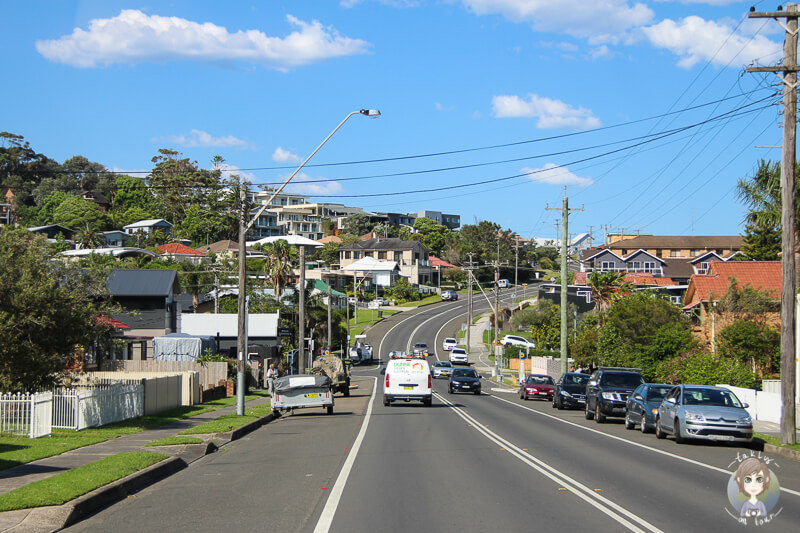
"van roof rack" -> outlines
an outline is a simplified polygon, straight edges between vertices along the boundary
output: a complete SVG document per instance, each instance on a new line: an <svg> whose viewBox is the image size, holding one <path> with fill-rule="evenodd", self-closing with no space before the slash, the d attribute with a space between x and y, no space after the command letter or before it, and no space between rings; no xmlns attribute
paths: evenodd
<svg viewBox="0 0 800 533"><path fill-rule="evenodd" d="M597 369L599 370L615 370L622 371L637 372L641 373L641 368L623 367L622 367L601 366Z"/></svg>

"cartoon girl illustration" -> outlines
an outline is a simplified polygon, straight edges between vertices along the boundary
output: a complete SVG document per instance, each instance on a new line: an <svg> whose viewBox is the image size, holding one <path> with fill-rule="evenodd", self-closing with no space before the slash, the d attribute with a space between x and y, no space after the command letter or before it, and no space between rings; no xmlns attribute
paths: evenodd
<svg viewBox="0 0 800 533"><path fill-rule="evenodd" d="M767 515L765 503L757 498L770 488L770 471L768 466L758 458L754 457L750 457L741 462L735 474L735 480L742 495L748 498L742 505L740 512L740 517L763 517Z"/></svg>

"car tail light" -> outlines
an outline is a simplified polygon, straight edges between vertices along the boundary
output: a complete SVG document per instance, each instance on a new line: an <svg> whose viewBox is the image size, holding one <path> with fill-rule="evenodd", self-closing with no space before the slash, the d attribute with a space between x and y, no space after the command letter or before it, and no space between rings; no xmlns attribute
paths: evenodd
<svg viewBox="0 0 800 533"><path fill-rule="evenodd" d="M388 373L386 373L385 382L385 386L387 389L390 385L390 378Z"/></svg>
<svg viewBox="0 0 800 533"><path fill-rule="evenodd" d="M428 377L428 388L432 388L432 379L430 375Z"/></svg>

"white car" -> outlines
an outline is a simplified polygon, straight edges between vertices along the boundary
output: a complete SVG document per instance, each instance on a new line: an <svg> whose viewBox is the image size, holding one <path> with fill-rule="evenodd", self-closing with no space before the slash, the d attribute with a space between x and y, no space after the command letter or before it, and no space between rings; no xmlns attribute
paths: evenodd
<svg viewBox="0 0 800 533"><path fill-rule="evenodd" d="M384 406L389 406L392 402L401 400L407 402L414 400L422 402L425 406L430 407L432 403L432 376L428 362L424 359L412 358L389 359L384 374L384 389L383 402Z"/></svg>
<svg viewBox="0 0 800 533"><path fill-rule="evenodd" d="M454 338L445 338L443 342L443 350L445 351L449 351L457 347L458 344L456 339Z"/></svg>
<svg viewBox="0 0 800 533"><path fill-rule="evenodd" d="M533 349L536 347L534 343L525 338L520 336L511 335L507 335L500 339L499 343L505 347L513 346L517 346L529 349Z"/></svg>
<svg viewBox="0 0 800 533"><path fill-rule="evenodd" d="M505 279L499 279L497 283L497 287L500 288L507 288L511 286L509 280Z"/></svg>
<svg viewBox="0 0 800 533"><path fill-rule="evenodd" d="M466 350L462 348L453 348L450 352L450 357L449 355L450 362L454 364L458 363L463 364L468 364L469 362L468 354Z"/></svg>

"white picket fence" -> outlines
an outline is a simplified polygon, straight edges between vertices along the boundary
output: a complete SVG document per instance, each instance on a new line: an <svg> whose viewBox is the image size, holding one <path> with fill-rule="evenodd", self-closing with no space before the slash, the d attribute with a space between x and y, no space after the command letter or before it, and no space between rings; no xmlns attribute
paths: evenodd
<svg viewBox="0 0 800 533"><path fill-rule="evenodd" d="M36 438L50 435L52 430L52 408L53 392L42 392L40 393L28 393L6 394L0 395L0 433L22 435L31 438Z"/></svg>
<svg viewBox="0 0 800 533"><path fill-rule="evenodd" d="M0 433L22 435L34 438L51 435L52 428L80 430L144 416L144 385L140 384L115 384L88 388L68 389L57 389L53 392L6 394L0 395Z"/></svg>

